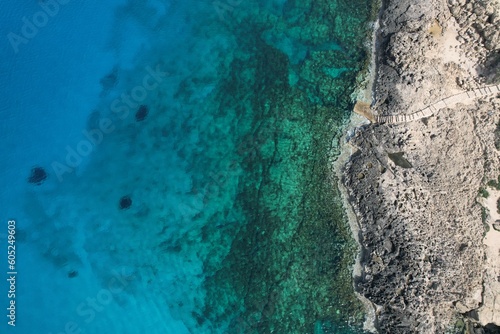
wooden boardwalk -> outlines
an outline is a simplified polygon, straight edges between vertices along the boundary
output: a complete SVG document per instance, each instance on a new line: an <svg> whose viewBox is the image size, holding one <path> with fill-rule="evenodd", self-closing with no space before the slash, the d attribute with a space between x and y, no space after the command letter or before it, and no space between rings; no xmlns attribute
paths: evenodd
<svg viewBox="0 0 500 334"><path fill-rule="evenodd" d="M500 84L499 84L462 92L451 96L441 100L425 108L411 114L402 115L378 116L376 118L376 122L381 123L392 124L408 122L417 120L434 115L439 110L447 107L451 107L457 103L486 96L500 93Z"/></svg>

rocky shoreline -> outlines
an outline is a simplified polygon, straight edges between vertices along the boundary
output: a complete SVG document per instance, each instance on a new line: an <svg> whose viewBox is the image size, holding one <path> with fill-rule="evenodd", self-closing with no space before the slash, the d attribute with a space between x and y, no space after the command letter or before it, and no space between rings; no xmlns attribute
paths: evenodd
<svg viewBox="0 0 500 334"><path fill-rule="evenodd" d="M490 180L497 180L500 174L500 142L500 95L493 91L438 108L428 117L396 124L374 122L381 116L410 115L448 97L464 92L500 83L500 5L498 1L459 0L439 1L435 0L405 1L386 0L382 4L374 46L375 68L372 101L361 100L354 109L372 122L360 122L348 137L344 150L349 157L337 163L347 199L353 210L351 225L361 247L359 266L354 272L356 289L367 306L372 304L372 325L366 325L366 329L383 333L498 333L500 324L499 270L493 263L500 263L500 250L494 253L497 230L492 229L494 209L484 204L480 191Z"/></svg>

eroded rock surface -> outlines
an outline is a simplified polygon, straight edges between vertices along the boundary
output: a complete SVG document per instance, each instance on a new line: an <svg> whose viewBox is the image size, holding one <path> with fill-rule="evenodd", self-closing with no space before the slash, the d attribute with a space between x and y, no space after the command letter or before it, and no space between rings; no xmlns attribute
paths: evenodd
<svg viewBox="0 0 500 334"><path fill-rule="evenodd" d="M438 110L432 117L401 124L371 124L358 129L349 143L358 149L344 168L344 181L359 224L359 238L362 249L362 268L355 284L360 293L378 306L377 325L380 333L440 333L451 332L488 333L490 329L480 327L477 314L483 303L483 286L493 279L494 273L486 272L488 258L484 242L485 228L482 221L488 214L478 199L480 189L487 181L500 176L500 152L495 146L495 131L499 122L500 96L494 94ZM378 37L377 68L372 109L376 116L410 114L446 97L463 91L499 83L499 55L500 7L497 1L422 1L386 1L382 7ZM500 326L500 314L491 314L488 321ZM403 158L407 163L398 163Z"/></svg>

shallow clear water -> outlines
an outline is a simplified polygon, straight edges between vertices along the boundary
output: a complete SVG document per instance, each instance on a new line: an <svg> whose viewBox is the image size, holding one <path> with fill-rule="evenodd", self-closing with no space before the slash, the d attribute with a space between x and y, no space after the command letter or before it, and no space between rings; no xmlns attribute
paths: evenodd
<svg viewBox="0 0 500 334"><path fill-rule="evenodd" d="M7 220L16 219L16 327L10 327L5 316L0 328L19 333L251 333L361 333L362 310L353 293L350 269L356 252L331 171L331 161L338 152L337 144L352 106L350 96L356 87L356 76L367 62L363 46L372 4L367 1L183 1L112 2L86 5L71 1L56 5L58 10L26 38L25 20L40 20L41 3L21 4L9 0L8 10L1 14L1 34L7 36L0 50L5 60L0 66L3 104L0 108L3 161L1 165L2 245L7 250ZM38 185L27 182L32 166L44 168L48 177ZM8 304L6 281L0 286L3 303ZM46 13L54 2L45 1Z"/></svg>

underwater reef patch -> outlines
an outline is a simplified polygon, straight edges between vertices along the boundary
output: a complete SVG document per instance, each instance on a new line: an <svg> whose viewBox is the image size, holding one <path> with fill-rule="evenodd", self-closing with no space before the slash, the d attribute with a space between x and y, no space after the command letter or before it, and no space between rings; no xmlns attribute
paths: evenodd
<svg viewBox="0 0 500 334"><path fill-rule="evenodd" d="M140 122L145 120L148 115L149 111L148 112L148 107L144 105L141 105L135 115L135 118L137 122Z"/></svg>
<svg viewBox="0 0 500 334"><path fill-rule="evenodd" d="M78 276L78 271L74 270L70 270L72 271L69 271L67 275L69 279L70 278L74 278Z"/></svg>
<svg viewBox="0 0 500 334"><path fill-rule="evenodd" d="M120 199L119 204L119 206L122 210L130 208L132 204L132 199L128 196L124 196Z"/></svg>
<svg viewBox="0 0 500 334"><path fill-rule="evenodd" d="M45 170L41 167L34 167L31 169L31 173L28 179L28 182L36 185L40 185L46 180L47 176L47 174Z"/></svg>

